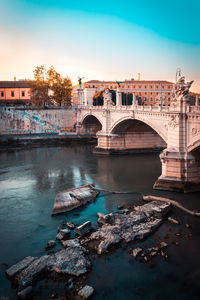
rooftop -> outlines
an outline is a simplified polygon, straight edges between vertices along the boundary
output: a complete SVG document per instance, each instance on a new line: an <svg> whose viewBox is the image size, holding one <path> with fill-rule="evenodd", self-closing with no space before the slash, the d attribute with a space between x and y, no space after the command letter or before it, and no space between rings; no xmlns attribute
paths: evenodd
<svg viewBox="0 0 200 300"><path fill-rule="evenodd" d="M29 88L29 85L27 80L21 80L17 81L0 81L0 88Z"/></svg>

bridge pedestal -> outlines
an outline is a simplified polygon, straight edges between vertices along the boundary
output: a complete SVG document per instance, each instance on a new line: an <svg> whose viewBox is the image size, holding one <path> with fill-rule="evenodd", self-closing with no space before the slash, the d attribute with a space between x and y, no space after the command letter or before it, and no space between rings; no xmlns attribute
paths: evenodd
<svg viewBox="0 0 200 300"><path fill-rule="evenodd" d="M154 189L161 190L189 192L192 191L200 191L200 184L199 175L200 167L193 155L185 152L181 153L182 152L170 152L166 148L160 155L162 166L162 174L157 180L154 185Z"/></svg>

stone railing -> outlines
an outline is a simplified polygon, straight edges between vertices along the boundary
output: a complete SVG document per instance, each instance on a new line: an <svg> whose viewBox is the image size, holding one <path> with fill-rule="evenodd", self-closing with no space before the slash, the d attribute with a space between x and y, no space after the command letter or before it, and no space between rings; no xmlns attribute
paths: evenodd
<svg viewBox="0 0 200 300"><path fill-rule="evenodd" d="M193 112L200 113L200 106L190 106L189 112Z"/></svg>
<svg viewBox="0 0 200 300"><path fill-rule="evenodd" d="M140 111L151 112L149 111L156 112L168 112L169 110L169 106L160 106L154 105L150 106L138 105L122 105L118 106L114 105L106 106L93 106L79 105L78 108L82 110L90 110L97 111L101 110L108 109L112 111Z"/></svg>

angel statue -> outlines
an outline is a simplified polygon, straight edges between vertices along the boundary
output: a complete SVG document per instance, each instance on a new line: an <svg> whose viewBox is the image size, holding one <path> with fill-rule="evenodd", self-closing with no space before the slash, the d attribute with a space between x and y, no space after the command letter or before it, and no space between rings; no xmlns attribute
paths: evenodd
<svg viewBox="0 0 200 300"><path fill-rule="evenodd" d="M83 85L82 84L82 79L85 77L78 77L79 86Z"/></svg>

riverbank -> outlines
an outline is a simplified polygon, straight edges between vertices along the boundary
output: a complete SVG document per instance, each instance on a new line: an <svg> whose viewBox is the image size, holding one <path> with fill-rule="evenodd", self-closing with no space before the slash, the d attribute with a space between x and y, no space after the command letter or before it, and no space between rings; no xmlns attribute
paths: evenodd
<svg viewBox="0 0 200 300"><path fill-rule="evenodd" d="M68 135L44 134L21 134L19 135L0 135L0 152L21 150L22 149L29 149L41 147L51 146L51 147L84 144L96 144L96 137L92 135L91 136L87 135L78 135L74 134Z"/></svg>

